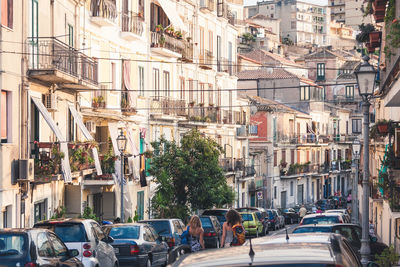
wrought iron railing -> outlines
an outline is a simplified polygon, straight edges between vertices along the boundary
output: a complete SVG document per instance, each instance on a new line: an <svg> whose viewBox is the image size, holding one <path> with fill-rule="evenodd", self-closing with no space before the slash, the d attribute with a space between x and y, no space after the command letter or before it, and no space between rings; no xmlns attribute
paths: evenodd
<svg viewBox="0 0 400 267"><path fill-rule="evenodd" d="M185 50L185 42L183 39L179 39L169 35L165 33L155 32L151 32L151 47L158 47L165 48L174 52L181 54L183 54Z"/></svg>
<svg viewBox="0 0 400 267"><path fill-rule="evenodd" d="M117 11L116 4L115 0L91 0L90 2L90 6L91 16L94 17L99 17L107 19L114 22L117 17Z"/></svg>
<svg viewBox="0 0 400 267"><path fill-rule="evenodd" d="M121 28L122 32L128 32L141 36L143 32L144 29L143 24L143 18L139 16L135 13L131 12L129 13L122 13L121 16Z"/></svg>
<svg viewBox="0 0 400 267"><path fill-rule="evenodd" d="M28 38L29 64L29 70L58 70L80 79L88 81L94 84L98 84L98 67L97 63L93 58L89 57L84 54L79 52L74 48L66 44L54 37L38 37L36 38Z"/></svg>
<svg viewBox="0 0 400 267"><path fill-rule="evenodd" d="M233 171L233 159L231 158L223 158L221 159L220 160L220 165L224 171Z"/></svg>
<svg viewBox="0 0 400 267"><path fill-rule="evenodd" d="M173 99L166 97L161 97L161 98L157 100L153 100L151 104L151 113L154 114L172 115L181 116L187 116L187 110L185 100L179 100Z"/></svg>

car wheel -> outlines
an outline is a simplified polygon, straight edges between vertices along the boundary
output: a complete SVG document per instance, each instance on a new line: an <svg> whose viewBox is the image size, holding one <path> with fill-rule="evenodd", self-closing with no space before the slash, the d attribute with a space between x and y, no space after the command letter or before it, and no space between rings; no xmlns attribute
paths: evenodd
<svg viewBox="0 0 400 267"><path fill-rule="evenodd" d="M147 260L145 267L151 267L152 265L151 266L151 261L152 260L148 259Z"/></svg>

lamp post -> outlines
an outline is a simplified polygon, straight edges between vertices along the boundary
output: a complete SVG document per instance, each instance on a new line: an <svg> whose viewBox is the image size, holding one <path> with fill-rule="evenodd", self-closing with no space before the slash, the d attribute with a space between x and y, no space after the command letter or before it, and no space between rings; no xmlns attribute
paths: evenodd
<svg viewBox="0 0 400 267"><path fill-rule="evenodd" d="M123 132L123 130L121 130L120 135L116 138L118 148L120 153L121 163L121 178L120 182L121 190L121 213L120 217L122 224L124 221L124 153L126 148L127 140Z"/></svg>
<svg viewBox="0 0 400 267"><path fill-rule="evenodd" d="M352 145L353 159L353 163L355 166L355 170L353 182L352 193L352 222L354 223L358 223L359 221L358 215L359 211L358 202L358 188L359 168L359 161L361 145L359 139L357 138L353 141Z"/></svg>
<svg viewBox="0 0 400 267"><path fill-rule="evenodd" d="M363 175L362 186L363 192L362 225L362 236L360 254L361 252L361 263L365 266L368 264L370 252L369 235L369 108L370 106L369 99L373 94L375 86L376 76L377 72L372 65L369 64L369 57L364 55L363 60L365 61L358 66L354 73L356 75L359 93L362 98L363 110L363 143L364 148L363 151L363 160L364 164L363 169Z"/></svg>

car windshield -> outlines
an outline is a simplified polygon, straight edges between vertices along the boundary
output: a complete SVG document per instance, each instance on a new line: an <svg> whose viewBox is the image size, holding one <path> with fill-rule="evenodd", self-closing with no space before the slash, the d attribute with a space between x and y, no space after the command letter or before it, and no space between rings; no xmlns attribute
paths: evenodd
<svg viewBox="0 0 400 267"><path fill-rule="evenodd" d="M222 225L226 220L225 216L227 212L228 211L222 210L205 210L202 215L212 216L216 216L218 220L221 224Z"/></svg>
<svg viewBox="0 0 400 267"><path fill-rule="evenodd" d="M23 257L28 250L27 234L17 233L1 233L0 236L0 260L5 259L17 259Z"/></svg>
<svg viewBox="0 0 400 267"><path fill-rule="evenodd" d="M303 225L310 224L332 224L339 223L339 219L338 216L316 216L318 217L314 217L304 218L302 222Z"/></svg>
<svg viewBox="0 0 400 267"><path fill-rule="evenodd" d="M86 232L83 224L79 223L61 223L57 224L47 224L34 226L36 227L48 229L54 232L64 243L71 242L86 242L87 240Z"/></svg>
<svg viewBox="0 0 400 267"><path fill-rule="evenodd" d="M302 227L294 230L293 233L305 233L318 232L322 232L326 233L331 232L332 229L329 227Z"/></svg>
<svg viewBox="0 0 400 267"><path fill-rule="evenodd" d="M156 231L159 235L167 235L171 233L170 226L170 222L168 221L146 221L145 223L152 225Z"/></svg>
<svg viewBox="0 0 400 267"><path fill-rule="evenodd" d="M140 227L138 226L123 226L121 227L113 227L110 229L109 236L110 236L115 239L139 239Z"/></svg>
<svg viewBox="0 0 400 267"><path fill-rule="evenodd" d="M252 214L241 214L243 221L253 221L253 217Z"/></svg>
<svg viewBox="0 0 400 267"><path fill-rule="evenodd" d="M212 223L210 219L211 218L206 217L202 217L200 218L201 222L203 228L213 228Z"/></svg>

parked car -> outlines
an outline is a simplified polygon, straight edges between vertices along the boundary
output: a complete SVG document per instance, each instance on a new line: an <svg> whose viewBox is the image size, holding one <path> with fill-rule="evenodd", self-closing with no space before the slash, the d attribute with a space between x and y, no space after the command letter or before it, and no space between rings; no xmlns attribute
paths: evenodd
<svg viewBox="0 0 400 267"><path fill-rule="evenodd" d="M336 224L332 225L305 225L296 227L293 232L294 234L301 233L309 233L324 232L328 232L340 234L348 240L352 246L354 250L358 255L359 258L361 258L360 251L359 253L361 247L362 229L359 225L353 224ZM384 249L389 247L383 243L377 241L377 238L370 236L370 246L372 258L370 259L375 260L375 254L381 254Z"/></svg>
<svg viewBox="0 0 400 267"><path fill-rule="evenodd" d="M255 212L242 212L240 213L243 221L243 225L246 231L246 235L250 235L258 237L258 236L262 234L263 226L259 219L258 218Z"/></svg>
<svg viewBox="0 0 400 267"><path fill-rule="evenodd" d="M331 209L332 207L329 199L321 199L317 201L316 201L315 205L317 206L315 207L320 207L322 211L324 211L328 209Z"/></svg>
<svg viewBox="0 0 400 267"><path fill-rule="evenodd" d="M151 225L155 229L158 234L164 238L167 243L169 247L169 260L173 262L176 258L180 256L179 253L181 245L181 239L180 237L186 229L185 225L183 224L182 220L178 219L152 219L148 220L143 220L139 223L146 223Z"/></svg>
<svg viewBox="0 0 400 267"><path fill-rule="evenodd" d="M269 233L270 223L268 217L269 217L268 214L264 208L252 207L247 207L243 208L238 208L236 209L238 212L251 211L255 212L258 218L261 222L263 224L263 228L262 235L264 236L268 234Z"/></svg>
<svg viewBox="0 0 400 267"><path fill-rule="evenodd" d="M42 228L51 230L62 240L69 249L77 249L79 253L77 257L80 259L85 267L101 267L118 266L118 261L113 248L110 244L114 240L104 233L100 226L96 221L89 219L61 219L59 220L47 220L35 224L33 228Z"/></svg>
<svg viewBox="0 0 400 267"><path fill-rule="evenodd" d="M267 212L268 216L270 230L275 230L279 229L279 220L277 212L271 209L269 209L265 212Z"/></svg>
<svg viewBox="0 0 400 267"><path fill-rule="evenodd" d="M326 210L325 213L339 213L343 214L347 222L347 223L351 223L351 219L350 215L347 210L348 209L333 209L329 210Z"/></svg>
<svg viewBox="0 0 400 267"><path fill-rule="evenodd" d="M346 223L345 219L343 215L344 214L336 213L319 213L315 214L311 214L304 216L300 223L300 225L317 224L329 224Z"/></svg>
<svg viewBox="0 0 400 267"><path fill-rule="evenodd" d="M273 211L277 213L278 217L278 226L279 230L280 228L284 228L285 226L285 218L281 212L281 211L277 209L273 209Z"/></svg>
<svg viewBox="0 0 400 267"><path fill-rule="evenodd" d="M52 232L45 229L0 229L0 266L35 266L39 267L44 266L75 266L73 267L83 266L80 260L76 258L79 252L75 249L68 249L64 243Z"/></svg>
<svg viewBox="0 0 400 267"><path fill-rule="evenodd" d="M317 233L313 234L302 234L290 235L288 240L285 235L270 236L263 238L254 239L252 247L254 254L253 260L249 255L250 248L248 242L241 246L210 251L206 251L185 255L172 265L174 267L182 267L186 266L195 267L206 266L210 267L223 266L271 266L322 267L338 266L347 267L360 267L362 266L354 251L347 240L338 234L328 233Z"/></svg>
<svg viewBox="0 0 400 267"><path fill-rule="evenodd" d="M204 243L206 248L219 248L222 237L222 228L216 216L200 216L201 223L204 230Z"/></svg>
<svg viewBox="0 0 400 267"><path fill-rule="evenodd" d="M114 239L114 243L111 243L118 258L119 262L119 266L143 266L147 267L152 266L167 266L169 259L169 247L167 243L163 241L165 237L160 236L151 225L143 223L129 223L127 224L116 224L103 226L103 228L108 235Z"/></svg>
<svg viewBox="0 0 400 267"><path fill-rule="evenodd" d="M282 213L285 218L285 224L289 224L298 223L300 222L300 217L298 213L292 208L287 208L289 209L284 209Z"/></svg>
<svg viewBox="0 0 400 267"><path fill-rule="evenodd" d="M226 220L225 216L226 214L229 210L227 209L208 209L203 211L202 215L207 216L216 216L218 220L219 221L221 226L223 226L223 224Z"/></svg>

